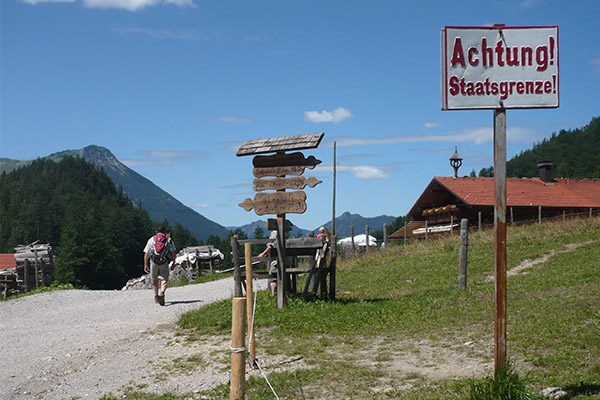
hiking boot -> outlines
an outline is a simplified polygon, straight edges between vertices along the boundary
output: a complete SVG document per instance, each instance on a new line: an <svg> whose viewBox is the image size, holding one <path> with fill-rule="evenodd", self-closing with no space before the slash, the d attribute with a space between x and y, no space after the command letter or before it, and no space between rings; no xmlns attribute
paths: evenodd
<svg viewBox="0 0 600 400"><path fill-rule="evenodd" d="M158 301L161 306L164 306L165 304L165 299L164 292L163 294L158 296Z"/></svg>
<svg viewBox="0 0 600 400"><path fill-rule="evenodd" d="M161 303L160 302L159 296L157 295L155 295L154 298L154 302L157 304Z"/></svg>

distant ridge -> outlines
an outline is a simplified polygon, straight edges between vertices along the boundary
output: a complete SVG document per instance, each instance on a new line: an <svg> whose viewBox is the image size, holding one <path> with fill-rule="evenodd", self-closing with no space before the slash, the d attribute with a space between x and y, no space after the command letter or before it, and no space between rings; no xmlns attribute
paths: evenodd
<svg viewBox="0 0 600 400"><path fill-rule="evenodd" d="M358 214L352 214L349 212L345 212L336 218L335 221L336 234L338 238L342 238L351 236L351 226L354 226L354 235L365 234L365 228L368 224L371 233L372 232L383 229L383 225L386 224L389 226L396 220L396 217L383 215L374 217L364 217ZM332 220L323 225L326 229L331 230L332 224ZM390 235L392 232L388 232Z"/></svg>
<svg viewBox="0 0 600 400"><path fill-rule="evenodd" d="M131 169L122 163L106 148L94 144L78 150L68 150L52 154L46 157L54 161L59 161L67 156L80 157L104 170L117 186L122 188L124 194L132 200L136 206L141 205L149 214L152 220L160 222L167 218L172 227L178 222L189 230L200 239L204 240L211 235L224 238L230 233L226 228L206 218L192 209L186 206L146 178ZM8 172L16 168L29 164L30 162L6 159L0 159L0 173L4 171Z"/></svg>
<svg viewBox="0 0 600 400"><path fill-rule="evenodd" d="M247 238L254 238L254 234L255 230L259 227L263 229L265 236L269 236L269 232L266 227L266 219L262 220L257 220L249 224L237 227L227 227L227 229L232 230L239 229L249 236ZM301 236L305 236L310 231L308 230L297 227L295 224L290 232L290 236L298 236L299 233ZM292 219L289 220L293 223Z"/></svg>

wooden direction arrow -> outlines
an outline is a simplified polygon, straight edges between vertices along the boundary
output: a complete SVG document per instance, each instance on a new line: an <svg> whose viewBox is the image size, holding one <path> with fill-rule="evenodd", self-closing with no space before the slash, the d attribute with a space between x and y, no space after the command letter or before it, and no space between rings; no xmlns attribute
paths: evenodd
<svg viewBox="0 0 600 400"><path fill-rule="evenodd" d="M282 154L278 154L266 156L255 156L253 159L253 166L261 168L290 166L303 166L312 169L317 165L321 163L321 161L312 156L305 158L304 154L300 152L294 152L296 153Z"/></svg>
<svg viewBox="0 0 600 400"><path fill-rule="evenodd" d="M307 186L314 187L318 184L323 182L313 177L306 178L302 176L285 178L263 179L253 179L254 191L258 192L265 190L272 190L291 189L300 190Z"/></svg>
<svg viewBox="0 0 600 400"><path fill-rule="evenodd" d="M296 191L292 192L260 193L256 193L254 200L248 198L238 205L247 211L254 210L257 215L274 214L281 214L292 213L301 214L305 212L307 207L305 202L306 198L306 194L302 191Z"/></svg>
<svg viewBox="0 0 600 400"><path fill-rule="evenodd" d="M256 178L259 178L267 176L277 176L294 175L298 176L303 174L305 170L306 166L281 166L279 167L264 167L266 168L258 167L253 169L253 173Z"/></svg>

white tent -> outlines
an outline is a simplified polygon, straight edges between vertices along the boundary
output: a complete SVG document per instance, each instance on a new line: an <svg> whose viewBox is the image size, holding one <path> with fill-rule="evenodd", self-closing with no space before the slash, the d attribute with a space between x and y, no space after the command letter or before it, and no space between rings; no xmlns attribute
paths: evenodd
<svg viewBox="0 0 600 400"><path fill-rule="evenodd" d="M354 236L354 240L355 246L362 246L362 247L366 246L366 235L364 234L359 234L361 235L356 235ZM338 240L338 244L343 246L346 247L351 247L352 245L352 237L348 237ZM377 242L375 237L369 235L369 246L377 246Z"/></svg>

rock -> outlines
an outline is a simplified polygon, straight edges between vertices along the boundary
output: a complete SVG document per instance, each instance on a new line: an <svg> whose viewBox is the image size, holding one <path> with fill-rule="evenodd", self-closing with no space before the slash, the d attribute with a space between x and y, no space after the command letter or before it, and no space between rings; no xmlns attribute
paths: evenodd
<svg viewBox="0 0 600 400"><path fill-rule="evenodd" d="M568 398L568 393L562 389L557 387L549 387L543 390L539 393L544 397L553 400L564 400Z"/></svg>
<svg viewBox="0 0 600 400"><path fill-rule="evenodd" d="M138 278L136 278L129 280L126 284L121 290L132 290L151 289L152 287L152 278L151 280L149 273Z"/></svg>
<svg viewBox="0 0 600 400"><path fill-rule="evenodd" d="M126 284L121 290L123 291L128 290L139 290L152 289L152 280L149 274L142 275L143 276L129 280ZM193 269L191 268L186 268L179 265L176 265L174 269L170 271L169 280L176 282L182 279L185 279L189 282L194 280Z"/></svg>

